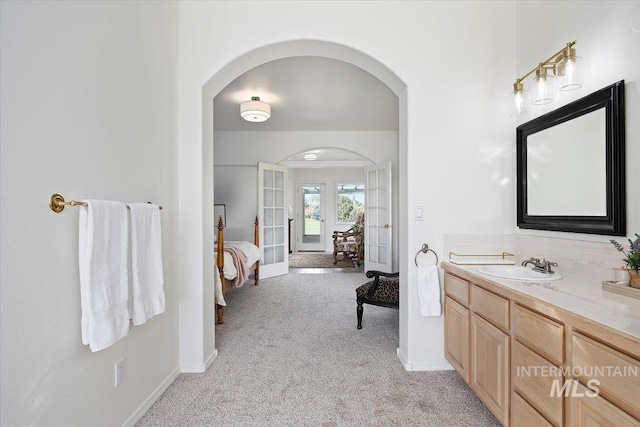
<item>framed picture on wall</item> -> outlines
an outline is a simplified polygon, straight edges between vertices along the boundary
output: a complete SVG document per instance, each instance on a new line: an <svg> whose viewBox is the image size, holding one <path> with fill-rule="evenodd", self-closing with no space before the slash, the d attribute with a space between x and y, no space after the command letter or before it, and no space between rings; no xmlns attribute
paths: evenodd
<svg viewBox="0 0 640 427"><path fill-rule="evenodd" d="M214 219L215 227L217 227L218 223L218 219L221 215L222 216L223 222L223 226L226 227L226 205L224 204L214 204Z"/></svg>

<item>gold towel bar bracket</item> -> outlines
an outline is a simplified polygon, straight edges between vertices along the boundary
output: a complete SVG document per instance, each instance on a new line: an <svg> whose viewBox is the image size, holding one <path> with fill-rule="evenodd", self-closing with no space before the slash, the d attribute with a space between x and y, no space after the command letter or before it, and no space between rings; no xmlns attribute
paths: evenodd
<svg viewBox="0 0 640 427"><path fill-rule="evenodd" d="M66 202L63 196L57 193L52 195L50 199L49 206L52 211L56 213L60 213L64 210L65 206L88 206L88 204L84 202L80 202L73 200ZM159 209L162 210L162 206L159 206ZM146 202L150 204L153 202ZM130 207L126 204L127 208Z"/></svg>

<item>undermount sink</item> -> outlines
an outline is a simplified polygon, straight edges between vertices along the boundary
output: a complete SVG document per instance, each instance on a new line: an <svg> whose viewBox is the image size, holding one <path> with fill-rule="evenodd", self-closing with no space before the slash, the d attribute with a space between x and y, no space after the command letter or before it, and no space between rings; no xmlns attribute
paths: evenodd
<svg viewBox="0 0 640 427"><path fill-rule="evenodd" d="M547 274L531 270L533 269L518 266L491 265L493 266L485 266L477 268L477 272L497 277L515 280L530 281L553 281L562 279L561 274Z"/></svg>

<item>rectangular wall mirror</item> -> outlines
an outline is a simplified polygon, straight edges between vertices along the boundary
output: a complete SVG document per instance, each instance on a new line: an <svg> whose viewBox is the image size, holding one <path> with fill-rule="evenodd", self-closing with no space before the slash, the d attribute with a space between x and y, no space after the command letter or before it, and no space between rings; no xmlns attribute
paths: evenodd
<svg viewBox="0 0 640 427"><path fill-rule="evenodd" d="M626 235L626 223L624 121L624 80L614 84L517 127L517 225L521 228L612 235Z"/></svg>

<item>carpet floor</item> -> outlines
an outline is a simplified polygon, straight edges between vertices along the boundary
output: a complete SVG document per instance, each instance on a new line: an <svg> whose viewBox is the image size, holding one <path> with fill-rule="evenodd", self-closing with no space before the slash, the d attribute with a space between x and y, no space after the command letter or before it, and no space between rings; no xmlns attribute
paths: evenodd
<svg viewBox="0 0 640 427"><path fill-rule="evenodd" d="M294 253L289 255L289 267L294 268L357 268L351 260L343 260L343 255L338 255L338 261L335 265L333 254L325 253ZM361 264L360 268L362 268Z"/></svg>
<svg viewBox="0 0 640 427"><path fill-rule="evenodd" d="M356 330L355 289L368 279L361 273L335 273L318 275L288 275L261 281L259 286L244 286L228 292L225 324L215 326L219 355L207 372L200 374L181 374L140 420L138 426L433 426L499 426L498 422L454 371L424 372L406 372L397 357L399 319L397 310L365 305L362 330Z"/></svg>

